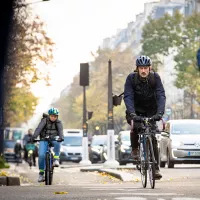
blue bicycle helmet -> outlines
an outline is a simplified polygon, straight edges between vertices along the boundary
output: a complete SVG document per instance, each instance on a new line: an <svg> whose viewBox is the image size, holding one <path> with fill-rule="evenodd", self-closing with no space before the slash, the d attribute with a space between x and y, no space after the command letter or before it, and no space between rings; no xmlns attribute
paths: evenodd
<svg viewBox="0 0 200 200"><path fill-rule="evenodd" d="M59 113L59 110L56 108L51 108L50 110L49 108L48 114L51 115L57 115L58 117Z"/></svg>
<svg viewBox="0 0 200 200"><path fill-rule="evenodd" d="M140 56L136 59L136 65L137 67L142 66L151 66L152 62L150 58L148 56L142 55Z"/></svg>

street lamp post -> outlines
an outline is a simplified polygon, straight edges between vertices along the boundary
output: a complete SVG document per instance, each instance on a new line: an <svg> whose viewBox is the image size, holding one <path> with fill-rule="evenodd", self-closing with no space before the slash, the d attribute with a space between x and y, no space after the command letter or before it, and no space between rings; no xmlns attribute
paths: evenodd
<svg viewBox="0 0 200 200"><path fill-rule="evenodd" d="M112 166L118 166L119 164L115 159L115 151L114 134L114 129L113 112L113 105L112 88L112 73L111 60L109 60L108 63L108 120L107 137L107 154L108 158L104 165L109 167Z"/></svg>

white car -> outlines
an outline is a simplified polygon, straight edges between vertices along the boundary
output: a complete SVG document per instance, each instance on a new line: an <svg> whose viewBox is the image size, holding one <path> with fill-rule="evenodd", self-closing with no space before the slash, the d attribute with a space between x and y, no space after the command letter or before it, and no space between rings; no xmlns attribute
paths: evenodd
<svg viewBox="0 0 200 200"><path fill-rule="evenodd" d="M169 169L170 168L174 168L174 164L181 163L192 163L199 164L200 162L200 120L192 119L183 119L179 120L170 120L166 123L165 128L165 130L161 132L161 135L159 143L159 151L160 167L165 167L166 162Z"/></svg>

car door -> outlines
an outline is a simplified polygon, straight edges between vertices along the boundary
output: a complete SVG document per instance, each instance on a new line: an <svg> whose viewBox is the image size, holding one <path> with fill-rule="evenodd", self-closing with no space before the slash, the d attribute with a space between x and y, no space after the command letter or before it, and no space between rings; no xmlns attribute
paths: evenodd
<svg viewBox="0 0 200 200"><path fill-rule="evenodd" d="M163 132L161 132L160 147L160 157L161 161L167 161L167 148L169 141L170 126L170 122L167 122L165 127L165 131Z"/></svg>

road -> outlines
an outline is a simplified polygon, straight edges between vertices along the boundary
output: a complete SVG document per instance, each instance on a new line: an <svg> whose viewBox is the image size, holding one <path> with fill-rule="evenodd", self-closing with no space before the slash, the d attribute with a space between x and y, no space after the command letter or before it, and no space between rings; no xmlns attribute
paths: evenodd
<svg viewBox="0 0 200 200"><path fill-rule="evenodd" d="M176 165L174 169L168 169L166 168L162 169L163 179L160 181L156 181L156 188L152 190L148 184L146 189L142 188L139 173L135 170L125 170L126 172L133 173L136 178L131 182L123 182L115 178L95 172L80 172L80 167L75 165L67 165L66 168L56 168L54 178L54 185L50 186L45 186L42 182L42 184L37 183L38 168L28 169L26 165L23 165L17 168L22 176L28 178L24 178L23 183L21 187L17 186L5 187L0 187L1 200L33 200L31 199L37 200L48 199L53 200L57 199L68 200L106 200L174 200L200 200L200 165ZM67 192L67 194L55 194L55 192L60 192L62 191Z"/></svg>

